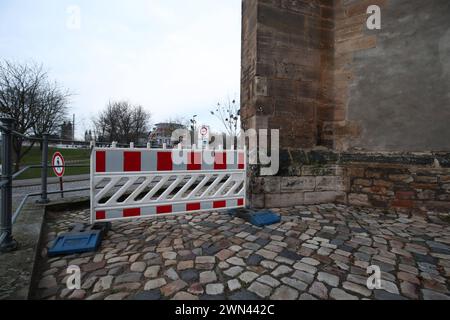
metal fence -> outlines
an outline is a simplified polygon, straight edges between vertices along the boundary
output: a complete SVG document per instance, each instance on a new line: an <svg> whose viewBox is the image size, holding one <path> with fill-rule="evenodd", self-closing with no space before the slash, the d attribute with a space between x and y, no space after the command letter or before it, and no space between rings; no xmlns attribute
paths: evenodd
<svg viewBox="0 0 450 320"><path fill-rule="evenodd" d="M93 142L84 142L52 138L46 133L41 138L27 136L14 130L15 120L10 118L0 118L0 131L2 136L1 151L2 162L0 186L1 192L0 215L0 252L7 252L14 251L18 245L13 236L13 225L30 198L39 197L38 203L43 204L49 203L48 195L89 191L95 195L99 187L92 177L92 158L97 147L104 148L109 152L117 148L144 149L143 153L153 154L152 145L148 142L146 146L139 146L132 143L128 145L115 143ZM160 179L170 184L158 198L159 199L176 190L180 194L191 190L192 197L185 199L181 203L175 194L174 199L179 202L164 205L165 212L170 204L173 208L181 208L180 204L184 204L184 209L178 212L188 212L195 207L197 211L209 208L237 208L245 206L245 184L246 170L245 151L230 150L221 154L236 157L235 168L229 166L210 168L212 172L206 172L208 168L204 166L200 169L190 170L186 168L185 176L173 177L173 173L168 172ZM63 191L48 192L48 170L54 168L90 168L91 174L91 186L85 188L67 189ZM48 160L49 143L82 145L91 148L91 165L65 165L57 166L49 165ZM26 166L13 174L13 138L42 143L41 163ZM26 194L14 212L12 197L13 181L30 169L41 169L41 192ZM125 193L125 187L137 188L130 194L132 196L152 185L147 176L144 182L131 180L125 185L119 184L109 190L121 194ZM162 188L164 184L154 182L151 167L148 173L157 188ZM167 169L156 168L155 171L159 174ZM104 220L107 216L105 211L105 216L102 220L95 217L91 221ZM150 190L148 194L157 195L157 191ZM165 145L163 145L162 154L167 154ZM140 204L132 203L133 211ZM187 203L194 199L196 203ZM183 181L187 183L181 188ZM136 174L141 177L143 173ZM155 209L157 214L159 209Z"/></svg>
<svg viewBox="0 0 450 320"><path fill-rule="evenodd" d="M54 194L90 191L90 187L74 189L69 189L62 191L48 192L47 185L48 170L54 168L89 168L89 165L75 165L53 166L48 164L48 157L49 143L63 143L80 145L84 145L92 148L96 146L96 142L85 142L57 139L51 139L48 134L44 134L42 138L30 137L18 132L14 131L15 120L10 118L0 118L0 131L2 135L1 152L2 161L0 186L1 190L0 217L0 252L8 252L17 249L17 243L14 239L12 229L15 222L29 199L33 197L40 197L38 203L45 204L49 202L48 196ZM28 141L38 142L42 143L42 153L41 164L35 164L27 166L13 174L13 139L14 137ZM30 169L41 169L41 192L37 193L31 193L24 196L24 197L13 214L12 190L12 185L13 181ZM107 145L104 143L98 143L101 145Z"/></svg>

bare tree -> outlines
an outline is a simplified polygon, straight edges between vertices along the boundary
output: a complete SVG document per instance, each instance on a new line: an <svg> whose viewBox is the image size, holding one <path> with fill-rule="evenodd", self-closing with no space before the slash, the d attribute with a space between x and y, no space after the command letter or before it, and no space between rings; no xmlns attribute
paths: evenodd
<svg viewBox="0 0 450 320"><path fill-rule="evenodd" d="M99 142L111 142L115 141L121 143L139 142L142 139L148 139L151 116L152 115L139 105L133 105L127 101L119 101L115 102L109 102L105 110L98 115L94 120L95 134Z"/></svg>
<svg viewBox="0 0 450 320"><path fill-rule="evenodd" d="M233 143L234 148L237 148L238 136L240 129L240 109L238 105L235 100L228 100L227 104L222 104L218 103L215 111L211 111L212 115L217 117L222 123L226 131L227 135L233 140L232 145ZM226 138L223 139L226 141Z"/></svg>
<svg viewBox="0 0 450 320"><path fill-rule="evenodd" d="M240 109L238 105L235 100L229 101L225 104L218 103L215 111L211 111L212 115L217 117L222 123L227 133L228 134L233 137L236 137L240 128Z"/></svg>
<svg viewBox="0 0 450 320"><path fill-rule="evenodd" d="M52 131L59 125L59 119L65 116L68 95L61 92L57 85L49 83L47 74L43 69L42 65L38 65L34 63L17 64L5 60L0 63L0 114L13 118L15 121L15 130L20 133L42 135L46 129ZM34 142L24 150L23 147L24 140L19 137L15 137L13 144L13 148L15 153L15 170L17 171L20 167L20 163L23 158L31 149L34 145Z"/></svg>
<svg viewBox="0 0 450 320"><path fill-rule="evenodd" d="M59 131L61 124L65 121L68 109L67 107L70 95L70 93L59 88L57 84L53 83L54 84L47 84L41 94L41 101L40 112L36 114L36 119L33 128L34 133L36 137L41 137L45 134L55 135Z"/></svg>
<svg viewBox="0 0 450 320"><path fill-rule="evenodd" d="M142 106L138 105L132 109L132 129L133 141L137 142L141 139L145 139L148 140L150 129L151 114L145 110Z"/></svg>

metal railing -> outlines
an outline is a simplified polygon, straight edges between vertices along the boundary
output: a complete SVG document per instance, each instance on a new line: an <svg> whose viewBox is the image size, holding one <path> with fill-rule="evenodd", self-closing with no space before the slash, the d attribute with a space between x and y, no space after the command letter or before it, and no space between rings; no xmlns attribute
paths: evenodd
<svg viewBox="0 0 450 320"><path fill-rule="evenodd" d="M84 165L73 165L53 166L48 164L48 160L49 143L66 144L86 146L90 148L92 153L94 147L115 148L152 148L151 142L144 145L139 145L132 143L130 145L113 142L111 143L90 141L92 142L87 142L59 139L52 139L48 134L44 134L42 138L27 136L14 130L14 126L15 120L10 118L0 118L0 131L2 135L1 152L2 162L0 186L1 192L0 215L0 253L14 251L17 247L17 243L14 239L12 229L13 225L16 221L29 199L33 197L40 197L37 203L44 204L49 203L48 195L88 191L91 187L72 189L68 189L61 191L48 192L48 168L90 168L90 164ZM40 165L35 164L26 166L13 174L13 154L12 146L14 137L30 141L38 142L42 143L42 156ZM26 194L16 209L13 214L12 188L13 190L12 182L24 173L31 169L41 169L41 192ZM162 148L166 149L165 144Z"/></svg>
<svg viewBox="0 0 450 320"><path fill-rule="evenodd" d="M2 174L1 178L2 180L1 193L0 216L0 252L15 250L17 247L17 242L13 239L12 232L12 183L13 179L12 168L12 137L13 139L12 131L14 123L14 119L3 118L5 119L1 119L2 127L2 145L1 149L2 157Z"/></svg>
<svg viewBox="0 0 450 320"><path fill-rule="evenodd" d="M48 134L44 134L42 138L30 137L18 132L14 131L14 126L15 120L10 118L0 118L0 131L2 135L1 151L2 161L0 186L1 192L0 215L0 252L9 252L17 249L17 243L14 239L12 231L13 226L27 202L32 197L40 197L38 203L43 204L49 203L48 196L54 194L60 194L76 192L89 191L90 187L50 192L47 190L48 168L58 168L48 164L48 154L49 142L74 144L78 145L95 146L95 142L85 142L56 139L50 139ZM38 142L42 142L42 156L40 165L29 165L21 169L13 174L13 157L12 146L14 137L20 138L24 140ZM13 181L30 169L41 169L41 192L37 193L32 193L25 195L13 214L12 195ZM57 166L60 168L88 168L91 166L87 165L71 165Z"/></svg>

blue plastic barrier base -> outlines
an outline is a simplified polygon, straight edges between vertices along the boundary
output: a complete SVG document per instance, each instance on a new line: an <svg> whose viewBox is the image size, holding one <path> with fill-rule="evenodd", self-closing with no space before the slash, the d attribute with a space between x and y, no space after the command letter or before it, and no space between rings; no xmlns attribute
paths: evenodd
<svg viewBox="0 0 450 320"><path fill-rule="evenodd" d="M258 227L263 227L267 226L281 222L281 217L275 213L269 210L256 211L249 209L235 209L231 210L226 211L230 216L240 218Z"/></svg>
<svg viewBox="0 0 450 320"><path fill-rule="evenodd" d="M251 214L250 220L249 222L254 225L258 227L263 227L279 223L281 222L281 217L273 212L271 211L261 211Z"/></svg>
<svg viewBox="0 0 450 320"><path fill-rule="evenodd" d="M110 222L98 223L91 225L87 223L83 222L77 222L72 225L69 229L69 234L93 231L99 230L101 233L102 238L106 237L107 233L111 230L111 224Z"/></svg>
<svg viewBox="0 0 450 320"><path fill-rule="evenodd" d="M75 232L63 234L56 239L52 248L49 249L48 254L49 257L57 256L62 255L69 255L79 253L93 252L97 250L101 242L102 234L101 230L94 230L87 232L81 232L77 233Z"/></svg>

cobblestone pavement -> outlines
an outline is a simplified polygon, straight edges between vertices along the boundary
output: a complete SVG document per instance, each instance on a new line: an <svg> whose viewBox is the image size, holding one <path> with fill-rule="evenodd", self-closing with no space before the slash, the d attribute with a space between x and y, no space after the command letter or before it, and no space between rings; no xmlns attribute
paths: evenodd
<svg viewBox="0 0 450 320"><path fill-rule="evenodd" d="M333 205L321 205L278 210L282 215L282 223L264 229L258 228L225 214L211 213L192 216L167 217L154 220L114 223L112 229L97 253L47 259L43 248L35 299L105 299L110 300L133 299L147 300L158 299L229 299L233 300L266 299L304 300L315 299L450 299L449 287L450 271L450 225L431 213L428 217L399 215L380 210L351 208ZM70 223L87 219L88 211L52 215L46 225L49 244L58 232L65 231ZM73 291L67 289L65 285L68 276L65 270L70 265L79 265L82 271L82 289ZM370 264L381 267L383 290L368 290L366 269Z"/></svg>

